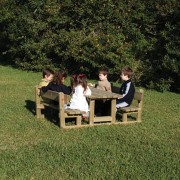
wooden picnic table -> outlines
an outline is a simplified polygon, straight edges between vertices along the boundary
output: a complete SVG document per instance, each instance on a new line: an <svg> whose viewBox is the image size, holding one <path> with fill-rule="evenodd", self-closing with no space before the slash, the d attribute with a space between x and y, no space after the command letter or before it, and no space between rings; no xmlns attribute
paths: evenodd
<svg viewBox="0 0 180 180"><path fill-rule="evenodd" d="M115 123L116 117L116 99L118 98L122 98L122 95L106 91L91 87L90 88L92 92L91 96L88 96L89 102L90 113L89 114L89 121L90 125L92 125L96 122L106 122ZM95 100L110 100L111 102L111 112L109 116L100 116L96 117L95 114Z"/></svg>

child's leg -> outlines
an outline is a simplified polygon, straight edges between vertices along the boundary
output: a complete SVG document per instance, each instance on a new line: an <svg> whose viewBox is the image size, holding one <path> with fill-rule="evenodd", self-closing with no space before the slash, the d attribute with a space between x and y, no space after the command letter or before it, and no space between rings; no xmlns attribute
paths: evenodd
<svg viewBox="0 0 180 180"><path fill-rule="evenodd" d="M122 101L120 100L122 99L117 99L116 102L116 108L125 107L129 106L126 102Z"/></svg>
<svg viewBox="0 0 180 180"><path fill-rule="evenodd" d="M103 107L103 100L95 100L95 114L101 114Z"/></svg>
<svg viewBox="0 0 180 180"><path fill-rule="evenodd" d="M111 101L110 100L106 100L103 104L103 108L102 113L103 116L107 116L111 114Z"/></svg>

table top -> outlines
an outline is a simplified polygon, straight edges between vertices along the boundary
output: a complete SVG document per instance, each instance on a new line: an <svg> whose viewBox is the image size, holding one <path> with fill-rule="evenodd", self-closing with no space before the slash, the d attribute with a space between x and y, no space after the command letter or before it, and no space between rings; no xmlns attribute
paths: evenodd
<svg viewBox="0 0 180 180"><path fill-rule="evenodd" d="M122 95L106 91L91 87L90 88L92 92L93 93L89 96L87 96L88 98L93 99L109 99L122 98Z"/></svg>

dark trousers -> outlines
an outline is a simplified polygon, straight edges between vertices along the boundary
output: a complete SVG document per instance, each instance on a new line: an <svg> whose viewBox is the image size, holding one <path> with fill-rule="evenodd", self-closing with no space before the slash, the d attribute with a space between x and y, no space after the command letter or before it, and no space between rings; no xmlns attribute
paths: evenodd
<svg viewBox="0 0 180 180"><path fill-rule="evenodd" d="M95 114L99 114L103 116L105 116L110 115L111 111L111 108L110 110L111 106L111 101L109 100L104 100L106 101L100 100L96 100L95 103Z"/></svg>

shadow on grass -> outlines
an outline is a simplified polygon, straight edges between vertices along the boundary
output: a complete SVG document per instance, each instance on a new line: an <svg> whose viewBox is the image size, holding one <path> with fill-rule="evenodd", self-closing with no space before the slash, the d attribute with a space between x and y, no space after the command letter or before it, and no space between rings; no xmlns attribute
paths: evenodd
<svg viewBox="0 0 180 180"><path fill-rule="evenodd" d="M44 114L45 117L47 121L49 121L58 126L59 126L59 124L58 111L50 108L49 107L45 107L47 108L41 110L42 114ZM30 100L25 100L26 106L25 104L25 108L29 111L35 116L36 116L36 106L34 101Z"/></svg>
<svg viewBox="0 0 180 180"><path fill-rule="evenodd" d="M35 102L31 100L25 100L26 106L25 104L26 109L30 111L33 115L36 115L36 109Z"/></svg>
<svg viewBox="0 0 180 180"><path fill-rule="evenodd" d="M46 107L46 108L42 110L42 115L43 113L45 117L47 121L48 121L56 125L56 126L60 126L59 123L58 111L48 107Z"/></svg>

